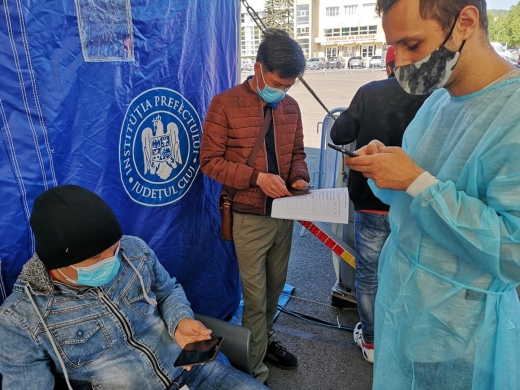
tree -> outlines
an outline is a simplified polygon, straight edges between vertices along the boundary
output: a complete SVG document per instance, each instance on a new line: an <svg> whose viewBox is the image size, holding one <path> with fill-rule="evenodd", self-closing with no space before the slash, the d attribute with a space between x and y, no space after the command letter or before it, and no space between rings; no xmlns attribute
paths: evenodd
<svg viewBox="0 0 520 390"><path fill-rule="evenodd" d="M504 23L510 11L504 10L488 10L488 19L489 23L488 32L490 41L498 41L505 38L504 29L505 31Z"/></svg>
<svg viewBox="0 0 520 390"><path fill-rule="evenodd" d="M520 1L518 4L512 7L505 21L504 20L504 25L506 32L508 40L507 41L509 46L520 46Z"/></svg>
<svg viewBox="0 0 520 390"><path fill-rule="evenodd" d="M503 10L488 10L489 28L489 37L490 41L507 42L508 46L520 46L520 2L516 5L512 6L509 11Z"/></svg>
<svg viewBox="0 0 520 390"><path fill-rule="evenodd" d="M269 28L275 28L285 30L291 37L293 36L294 22L294 0L267 0L264 7L265 15L263 19L264 24Z"/></svg>

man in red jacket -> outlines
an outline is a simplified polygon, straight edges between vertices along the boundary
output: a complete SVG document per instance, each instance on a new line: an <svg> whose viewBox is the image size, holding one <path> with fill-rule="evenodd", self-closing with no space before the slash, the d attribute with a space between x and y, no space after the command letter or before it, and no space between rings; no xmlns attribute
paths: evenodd
<svg viewBox="0 0 520 390"><path fill-rule="evenodd" d="M291 195L290 189L304 189L308 187L309 177L305 157L300 107L286 92L304 72L306 61L299 44L281 30L268 30L258 50L253 76L242 83L214 97L209 108L204 125L200 161L202 172L223 184L225 189L237 189L233 204L233 237L242 281L244 304L243 325L252 331L252 355L253 377L265 383L268 376L268 369L262 361L267 361L283 369L295 369L298 364L296 357L290 353L278 342L273 340L273 321L277 308L277 302L285 283L292 239L293 221L270 218L273 199ZM272 118L262 146L252 167L246 164L249 156L256 143L267 110L272 108Z"/></svg>

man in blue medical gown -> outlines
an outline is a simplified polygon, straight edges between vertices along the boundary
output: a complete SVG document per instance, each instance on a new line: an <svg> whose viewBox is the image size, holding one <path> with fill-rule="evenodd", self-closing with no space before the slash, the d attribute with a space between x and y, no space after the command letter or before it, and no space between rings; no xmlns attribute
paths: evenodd
<svg viewBox="0 0 520 390"><path fill-rule="evenodd" d="M391 233L382 252L379 267L379 287L376 302L374 389L519 389L520 383L520 307L515 288L520 282L520 71L497 55L488 42L485 0L378 0L377 7L382 17L388 43L396 47L396 78L406 91L413 94L433 93L419 111L405 133L402 148L388 147L376 140L357 151L361 157L345 159L349 168L364 173L377 196L390 206Z"/></svg>

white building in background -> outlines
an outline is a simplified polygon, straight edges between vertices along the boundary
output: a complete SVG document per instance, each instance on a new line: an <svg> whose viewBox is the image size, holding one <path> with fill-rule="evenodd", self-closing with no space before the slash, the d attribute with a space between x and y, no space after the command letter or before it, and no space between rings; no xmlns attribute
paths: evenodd
<svg viewBox="0 0 520 390"><path fill-rule="evenodd" d="M381 55L386 48L385 37L380 18L375 13L375 0L294 0L294 37L299 43L306 57L329 57L340 56L344 57L359 56L366 58L376 55ZM241 59L250 59L254 61L261 38L261 32L242 4L241 9ZM265 0L248 0L249 5L263 18L264 15Z"/></svg>
<svg viewBox="0 0 520 390"><path fill-rule="evenodd" d="M306 57L309 58L310 49L311 45L311 6L312 0L308 0L306 1L302 0L295 5L295 18L294 22L295 32L294 37L300 45Z"/></svg>
<svg viewBox="0 0 520 390"><path fill-rule="evenodd" d="M366 58L376 55L382 55L383 50L386 50L386 41L381 18L377 16L375 10L376 4L375 0L320 0L319 20L320 32L315 41L318 46L318 55L327 57L338 56L346 57L359 56Z"/></svg>
<svg viewBox="0 0 520 390"><path fill-rule="evenodd" d="M319 6L320 0L294 0L294 37L300 45L306 57L312 57L314 52L313 43L315 39L319 34L318 18ZM241 3L241 55L242 59L249 59L254 61L258 47L261 41L261 32L245 8ZM248 4L256 11L261 18L265 15L264 9L265 5L265 0L248 0Z"/></svg>
<svg viewBox="0 0 520 390"><path fill-rule="evenodd" d="M241 2L241 58L255 60L258 47L261 41L261 31L249 14L243 4ZM263 18L265 14L264 10L265 0L248 0L248 4L252 7L261 18Z"/></svg>

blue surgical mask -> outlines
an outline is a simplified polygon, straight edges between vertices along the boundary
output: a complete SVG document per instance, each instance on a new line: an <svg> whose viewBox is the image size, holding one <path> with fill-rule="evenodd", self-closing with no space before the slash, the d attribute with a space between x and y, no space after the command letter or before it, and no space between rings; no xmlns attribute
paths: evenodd
<svg viewBox="0 0 520 390"><path fill-rule="evenodd" d="M78 277L77 280L73 280L68 277L59 269L58 270L69 282L80 285L95 287L104 285L110 282L117 274L119 270L120 264L118 256L120 247L119 244L116 250L114 256L102 260L97 263L87 267L76 267L72 266L77 272Z"/></svg>
<svg viewBox="0 0 520 390"><path fill-rule="evenodd" d="M456 25L458 15L448 36L438 49L425 58L415 63L395 68L395 76L402 88L408 93L414 95L422 95L429 94L436 90L444 87L448 82L451 77L460 57L463 48L466 41L463 41L458 51L454 52L444 46L451 36Z"/></svg>
<svg viewBox="0 0 520 390"><path fill-rule="evenodd" d="M260 64L262 78L264 83L264 87L261 91L258 86L258 81L257 84L257 91L260 97L265 101L269 103L276 103L284 99L286 92L289 88L285 90L279 90L281 89L271 87L266 83L264 78L262 66Z"/></svg>

